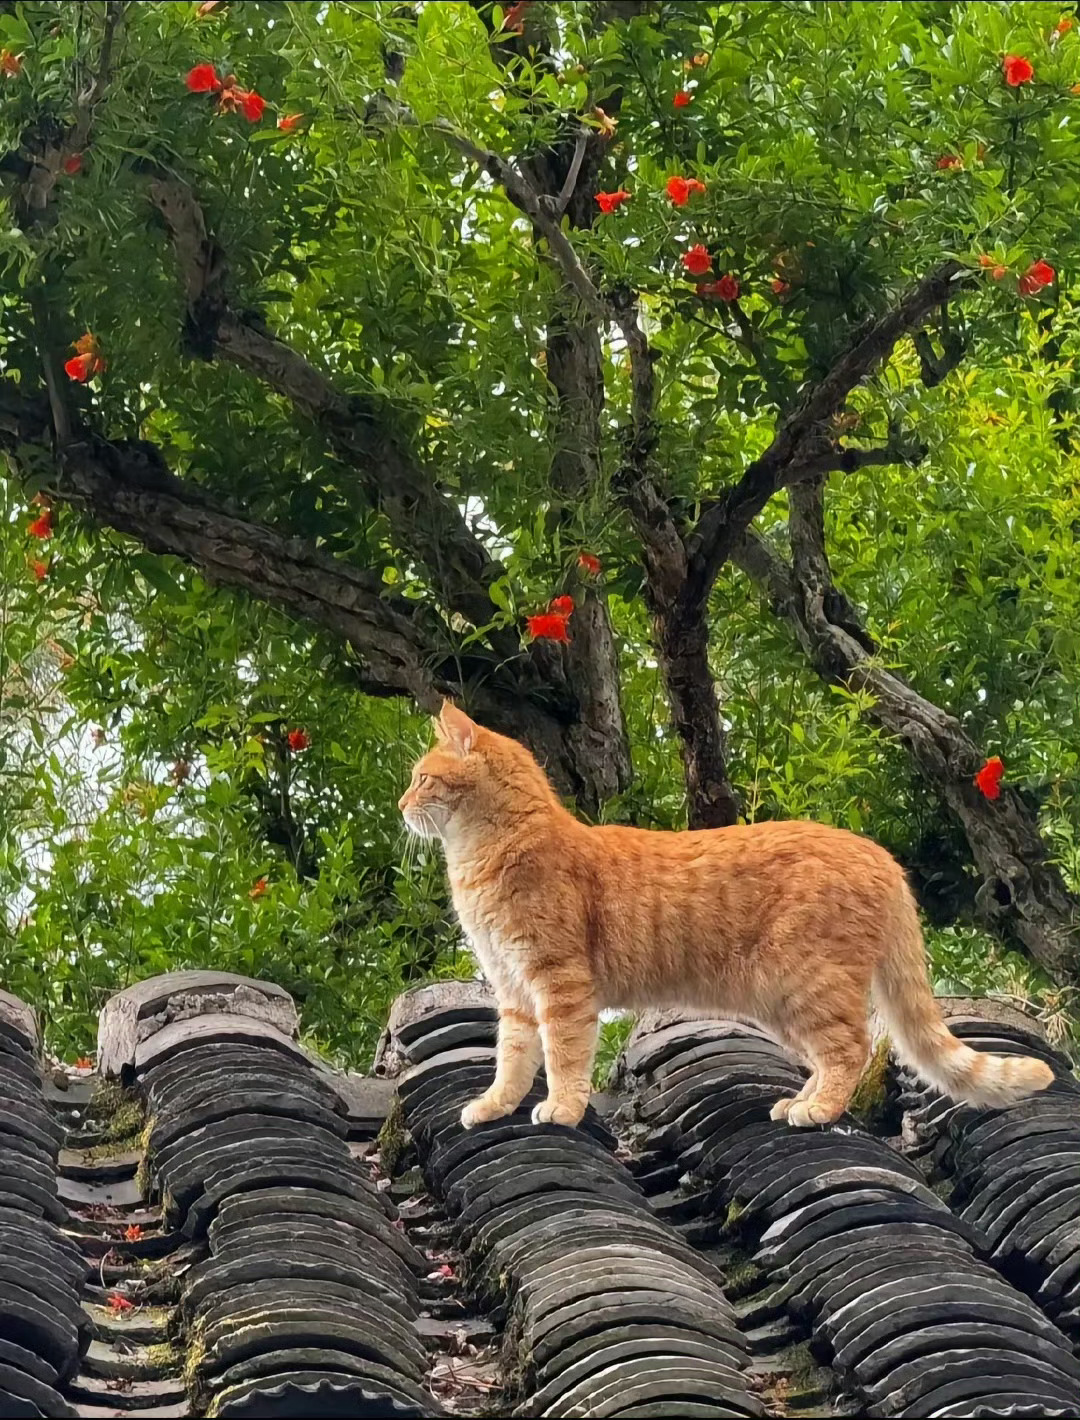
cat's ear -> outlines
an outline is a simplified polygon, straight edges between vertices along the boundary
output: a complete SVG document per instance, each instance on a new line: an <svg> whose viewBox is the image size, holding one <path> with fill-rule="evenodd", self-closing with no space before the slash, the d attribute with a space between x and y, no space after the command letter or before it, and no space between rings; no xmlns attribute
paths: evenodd
<svg viewBox="0 0 1080 1420"><path fill-rule="evenodd" d="M472 720L449 700L444 700L439 718L436 724L436 731L441 741L463 757L470 753L474 745L478 728Z"/></svg>

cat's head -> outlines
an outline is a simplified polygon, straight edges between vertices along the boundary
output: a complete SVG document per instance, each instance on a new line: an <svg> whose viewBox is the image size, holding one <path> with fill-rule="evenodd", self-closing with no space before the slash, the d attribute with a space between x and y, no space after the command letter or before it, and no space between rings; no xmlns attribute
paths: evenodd
<svg viewBox="0 0 1080 1420"><path fill-rule="evenodd" d="M397 804L410 831L424 838L446 838L456 829L489 829L496 834L509 816L539 802L557 803L542 770L525 747L513 740L479 726L449 700L444 702L439 717L433 720L437 742L415 765L409 787Z"/></svg>

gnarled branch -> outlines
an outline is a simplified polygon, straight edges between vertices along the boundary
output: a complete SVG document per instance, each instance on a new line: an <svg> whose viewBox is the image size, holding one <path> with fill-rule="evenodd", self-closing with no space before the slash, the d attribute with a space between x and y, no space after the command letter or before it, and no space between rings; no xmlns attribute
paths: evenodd
<svg viewBox="0 0 1080 1420"><path fill-rule="evenodd" d="M792 489L789 526L793 555L790 563L764 538L750 528L735 544L732 559L768 592L774 612L788 621L812 664L824 680L869 693L867 718L904 744L919 775L962 827L983 882L976 899L983 921L1007 942L1018 946L1058 982L1074 981L1080 973L1080 905L1049 858L1035 815L1018 792L1005 783L997 800L987 801L972 781L985 756L957 719L918 693L905 679L885 667L859 613L835 585L826 550L822 485L805 482Z"/></svg>
<svg viewBox="0 0 1080 1420"><path fill-rule="evenodd" d="M778 428L767 450L748 466L737 483L704 508L689 545L691 555L690 590L694 599L705 601L718 574L751 523L804 460L807 445L824 435L829 420L840 411L849 394L887 360L902 337L918 329L933 310L945 303L965 280L965 268L958 261L946 261L921 281L897 306L870 324L856 336L830 370L808 393L801 404Z"/></svg>
<svg viewBox="0 0 1080 1420"><path fill-rule="evenodd" d="M151 197L170 231L187 295L189 344L206 359L219 354L269 385L319 425L335 453L359 473L367 496L386 515L399 546L423 564L432 585L450 607L478 626L489 625L499 614L486 589L502 570L470 529L456 503L438 491L435 481L402 443L376 401L338 391L321 371L249 315L239 315L230 308L226 291L227 264L223 250L208 231L203 213L190 187L180 179L159 177L150 182ZM514 655L520 650L515 632L491 637L502 655Z"/></svg>

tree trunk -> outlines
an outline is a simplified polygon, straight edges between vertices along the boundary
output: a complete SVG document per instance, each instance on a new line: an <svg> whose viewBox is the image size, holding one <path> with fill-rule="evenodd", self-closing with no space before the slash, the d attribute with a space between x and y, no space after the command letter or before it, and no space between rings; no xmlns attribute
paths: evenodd
<svg viewBox="0 0 1080 1420"><path fill-rule="evenodd" d="M725 743L714 682L708 660L708 630L704 615L676 610L656 613L654 622L659 661L670 704L672 724L680 740L687 789L689 827L693 829L722 827L736 823L740 805L727 775Z"/></svg>

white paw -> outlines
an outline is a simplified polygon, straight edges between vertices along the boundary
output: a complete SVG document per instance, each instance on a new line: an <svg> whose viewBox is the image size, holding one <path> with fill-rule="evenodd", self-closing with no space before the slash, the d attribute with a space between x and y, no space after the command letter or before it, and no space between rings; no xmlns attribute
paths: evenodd
<svg viewBox="0 0 1080 1420"><path fill-rule="evenodd" d="M467 1129L474 1127L479 1124L503 1117L512 1111L484 1095L469 1102L462 1110L460 1118L462 1126Z"/></svg>
<svg viewBox="0 0 1080 1420"><path fill-rule="evenodd" d="M531 1117L534 1124L551 1123L575 1127L580 1123L585 1111L585 1105L579 1107L549 1098L534 1106Z"/></svg>
<svg viewBox="0 0 1080 1420"><path fill-rule="evenodd" d="M785 1097L776 1101L770 1111L770 1120L777 1121L787 1119L795 1102L794 1097Z"/></svg>
<svg viewBox="0 0 1080 1420"><path fill-rule="evenodd" d="M812 1099L802 1101L793 1101L787 1115L788 1123L796 1128L809 1127L825 1125L832 1122L834 1116L827 1108L815 1103Z"/></svg>

